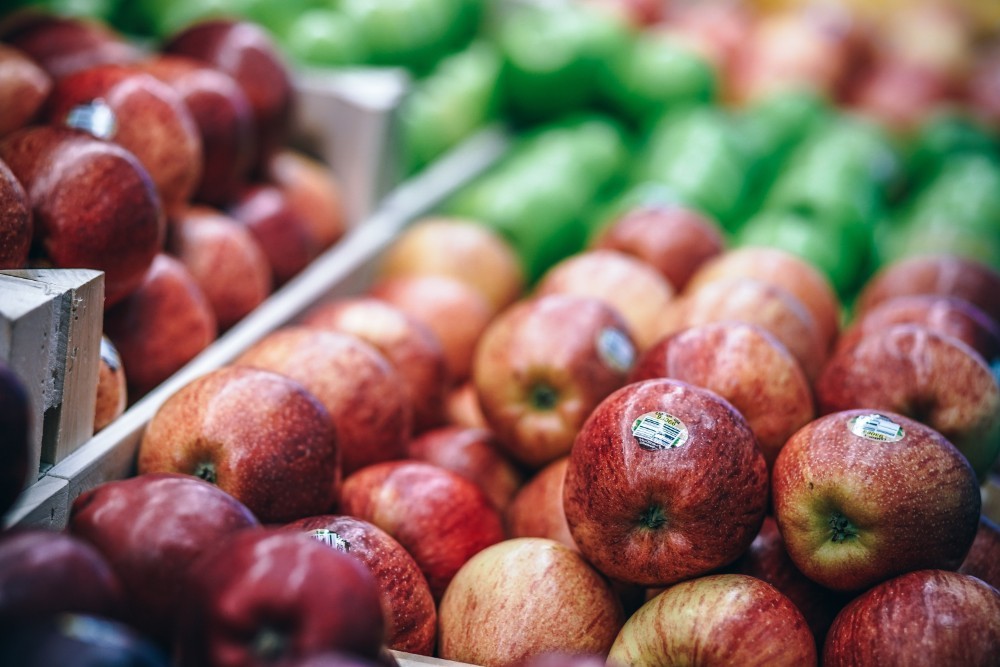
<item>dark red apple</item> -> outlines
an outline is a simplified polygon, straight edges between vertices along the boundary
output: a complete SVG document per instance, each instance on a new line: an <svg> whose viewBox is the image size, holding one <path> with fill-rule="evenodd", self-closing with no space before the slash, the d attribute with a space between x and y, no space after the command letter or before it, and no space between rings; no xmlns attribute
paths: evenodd
<svg viewBox="0 0 1000 667"><path fill-rule="evenodd" d="M196 379L165 400L150 421L140 443L137 462L138 473L161 472L187 473L212 482L247 506L263 522L285 522L329 511L336 501L340 478L340 456L333 424L322 403L298 383L280 374L243 367L223 367Z"/></svg>
<svg viewBox="0 0 1000 667"><path fill-rule="evenodd" d="M348 226L347 214L340 180L330 166L296 149L286 147L274 153L267 165L267 180L275 184L283 190L291 205L302 213L318 246L323 249L329 248L346 234Z"/></svg>
<svg viewBox="0 0 1000 667"><path fill-rule="evenodd" d="M250 231L232 218L215 209L203 206L192 206L185 209L170 221L165 249L184 265L201 290L210 306L220 331L227 330L261 304L272 292L272 279L270 267L264 250Z"/></svg>
<svg viewBox="0 0 1000 667"><path fill-rule="evenodd" d="M177 371L215 340L218 330L214 314L209 303L194 278L179 260L161 252L155 259L140 285L120 302L105 312L104 331L119 352L127 371L128 395L134 401L146 394Z"/></svg>
<svg viewBox="0 0 1000 667"><path fill-rule="evenodd" d="M503 513L524 480L519 469L503 454L494 434L489 429L454 426L444 426L436 429L429 430L410 440L407 446L407 454L409 458L434 464L457 473L477 484L484 492L497 510Z"/></svg>
<svg viewBox="0 0 1000 667"><path fill-rule="evenodd" d="M307 327L289 326L273 332L254 344L234 361L234 365L258 368L280 373L299 382L322 402L329 414L335 427L345 477L367 465L402 458L406 455L406 444L411 435L411 409L398 374L386 358L368 343L353 335Z"/></svg>
<svg viewBox="0 0 1000 667"><path fill-rule="evenodd" d="M0 160L0 269L18 269L26 265L31 247L34 225L27 193L7 164Z"/></svg>
<svg viewBox="0 0 1000 667"><path fill-rule="evenodd" d="M164 52L192 57L207 63L231 76L244 89L253 111L255 127L256 149L253 163L262 174L272 155L286 145L291 125L295 100L291 71L271 36L264 27L249 21L234 19L215 19L196 22L171 37L163 47Z"/></svg>
<svg viewBox="0 0 1000 667"><path fill-rule="evenodd" d="M434 600L426 579L411 555L391 535L369 522L350 516L321 515L301 519L285 526L287 530L300 531L343 551L359 559L375 577L386 613L387 628L386 644L390 649L433 657L437 633L437 614Z"/></svg>
<svg viewBox="0 0 1000 667"><path fill-rule="evenodd" d="M443 349L436 335L424 324L402 310L382 300L361 296L339 298L313 307L300 319L303 325L353 334L374 346L392 363L407 394L413 411L413 432L418 433L443 424L445 396L449 385L448 371Z"/></svg>
<svg viewBox="0 0 1000 667"><path fill-rule="evenodd" d="M3 625L17 618L45 617L61 613L75 613L122 618L126 608L126 597L121 581L107 559L93 546L83 539L57 531L34 528L15 528L0 535L0 618Z"/></svg>
<svg viewBox="0 0 1000 667"><path fill-rule="evenodd" d="M0 516L6 513L29 482L35 478L37 471L29 471L29 457L31 450L31 424L33 420L29 395L23 381L4 362L0 362L0 433L4 434L3 444L0 448Z"/></svg>
<svg viewBox="0 0 1000 667"><path fill-rule="evenodd" d="M734 560L746 550L761 527L768 501L768 469L751 428L732 405L714 393L676 380L658 379L629 384L610 395L593 410L574 441L564 483L564 509L573 539L585 557L610 578L650 586L661 586L705 574Z"/></svg>
<svg viewBox="0 0 1000 667"><path fill-rule="evenodd" d="M854 112L871 117L889 129L909 137L931 118L932 114L956 96L956 87L946 73L921 64L894 57L880 57L852 87L849 104Z"/></svg>
<svg viewBox="0 0 1000 667"><path fill-rule="evenodd" d="M916 667L936 667L942 665L961 665L965 667L988 667L994 665L1000 652L1000 591L974 577L942 570L920 570L893 578L869 590L850 603L837 617L827 636L822 657L824 667L837 667L849 665L906 665Z"/></svg>
<svg viewBox="0 0 1000 667"><path fill-rule="evenodd" d="M397 461L370 465L345 479L341 495L341 511L373 523L391 535L411 553L427 580L435 599L439 600L455 574L468 559L483 549L502 540L504 536L500 515L477 485L458 474L427 463L414 461Z"/></svg>
<svg viewBox="0 0 1000 667"><path fill-rule="evenodd" d="M994 587L1000 589L1000 527L984 515L980 519L976 536L964 561L958 569L959 572L977 577Z"/></svg>
<svg viewBox="0 0 1000 667"><path fill-rule="evenodd" d="M37 126L21 129L0 141L0 159L4 160L27 192L33 215L35 242L47 261L57 268L87 268L105 271L105 306L110 307L139 286L164 241L165 219L155 187L144 167L130 152L118 145L96 139L86 133L69 128Z"/></svg>
<svg viewBox="0 0 1000 667"><path fill-rule="evenodd" d="M374 576L359 560L297 532L263 529L226 536L194 562L188 574L181 612L182 623L177 643L178 663L189 667L217 667L223 665L262 667L330 651L341 651L375 661L382 647L386 629L378 586Z"/></svg>
<svg viewBox="0 0 1000 667"><path fill-rule="evenodd" d="M123 365L119 354L113 343L106 336L102 336L100 347L100 363L95 405L94 432L98 432L120 416L127 407L127 382Z"/></svg>
<svg viewBox="0 0 1000 667"><path fill-rule="evenodd" d="M202 148L202 169L192 197L195 201L207 203L222 208L234 199L243 185L249 180L255 148L255 139L253 110L241 86L229 75L217 68L191 58L159 53L140 65L143 69L173 88L188 109L198 131Z"/></svg>
<svg viewBox="0 0 1000 667"><path fill-rule="evenodd" d="M33 122L38 115L52 88L52 77L24 52L12 46L0 43L0 99L4 99L4 105L0 109L0 137L10 133Z"/></svg>
<svg viewBox="0 0 1000 667"><path fill-rule="evenodd" d="M230 533L258 526L258 521L247 507L219 488L192 476L159 473L106 482L83 493L73 502L67 528L70 534L91 544L102 554L123 584L128 602L128 620L143 632L164 642L171 640L176 626L178 602L188 594L182 579L196 557Z"/></svg>

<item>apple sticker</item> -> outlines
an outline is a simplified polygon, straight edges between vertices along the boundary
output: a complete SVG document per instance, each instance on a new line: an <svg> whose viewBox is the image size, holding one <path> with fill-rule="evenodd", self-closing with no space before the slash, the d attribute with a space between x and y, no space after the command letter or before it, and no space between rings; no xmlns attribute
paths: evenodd
<svg viewBox="0 0 1000 667"><path fill-rule="evenodd" d="M856 435L873 441L890 442L896 442L902 439L905 434L903 427L884 415L875 414L857 416L850 421L849 425L851 432Z"/></svg>
<svg viewBox="0 0 1000 667"><path fill-rule="evenodd" d="M307 534L314 539L338 550L347 553L350 551L350 543L333 530L319 528L311 531Z"/></svg>
<svg viewBox="0 0 1000 667"><path fill-rule="evenodd" d="M602 361L610 368L619 372L628 372L632 367L636 358L636 350L628 335L616 328L606 327L599 332L597 342L597 348Z"/></svg>
<svg viewBox="0 0 1000 667"><path fill-rule="evenodd" d="M68 113L66 119L66 125L86 132L100 139L111 140L117 129L117 118L111 107L102 98L97 98L89 102L75 106Z"/></svg>
<svg viewBox="0 0 1000 667"><path fill-rule="evenodd" d="M643 449L654 451L673 449L683 446L688 440L688 429L681 420L668 413L656 411L643 414L633 422L631 429L633 435Z"/></svg>

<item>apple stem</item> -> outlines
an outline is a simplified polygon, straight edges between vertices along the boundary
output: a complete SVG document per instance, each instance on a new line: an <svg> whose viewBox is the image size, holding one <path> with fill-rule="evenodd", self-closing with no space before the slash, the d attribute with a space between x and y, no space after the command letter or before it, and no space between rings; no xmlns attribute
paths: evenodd
<svg viewBox="0 0 1000 667"><path fill-rule="evenodd" d="M667 517L662 507L658 506L650 506L643 511L639 517L640 526L651 530L655 530L664 526L667 522Z"/></svg>
<svg viewBox="0 0 1000 667"><path fill-rule="evenodd" d="M554 408L558 401L558 394L552 387L546 384L536 384L531 388L530 397L531 404L538 410L550 410Z"/></svg>
<svg viewBox="0 0 1000 667"><path fill-rule="evenodd" d="M857 537L858 531L846 517L838 512L836 512L829 518L829 523L832 533L831 540L835 543L839 543Z"/></svg>
<svg viewBox="0 0 1000 667"><path fill-rule="evenodd" d="M253 651L255 655L260 657L269 662L275 660L285 654L288 642L284 634L270 627L264 626L260 630L254 637L253 644Z"/></svg>
<svg viewBox="0 0 1000 667"><path fill-rule="evenodd" d="M194 469L193 475L202 479L210 483L215 484L217 479L216 469L213 463L209 462L199 462Z"/></svg>

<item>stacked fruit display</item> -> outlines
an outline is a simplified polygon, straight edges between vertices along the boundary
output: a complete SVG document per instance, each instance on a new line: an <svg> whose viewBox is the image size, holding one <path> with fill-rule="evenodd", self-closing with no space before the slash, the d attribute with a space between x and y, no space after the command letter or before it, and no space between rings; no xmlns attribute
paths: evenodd
<svg viewBox="0 0 1000 667"><path fill-rule="evenodd" d="M331 297L255 343L232 363L196 379L164 402L141 436L134 477L100 484L75 499L63 533L19 529L0 535L0 604L1 662L51 664L69 660L40 650L97 651L79 627L98 627L141 664L225 665L390 664L413 653L480 665L838 664L993 665L1000 654L1000 531L982 498L997 478L1000 441L1000 272L974 255L995 240L991 187L996 145L989 132L964 119L922 124L904 150L882 128L799 91L761 98L738 111L702 104L714 95L700 64L671 47L659 62L668 62L679 89L642 86L644 67L632 66L624 118L552 107L578 102L559 96L518 102L526 138L496 170L455 197L440 215L413 222L372 265L373 279L361 295ZM800 76L831 83L841 75L835 41L804 40L817 67ZM921 235L890 245L902 228L938 231L932 253L919 253ZM596 57L570 68L597 100ZM777 82L766 68L747 77L736 98ZM524 90L556 90L554 80L521 73ZM601 44L613 43L617 24L591 25ZM706 28L695 13L672 25ZM788 36L786 23L775 23L761 33ZM543 30L543 20L523 18L525 31ZM982 244L949 244L968 232ZM17 470L19 449L9 446L10 468Z"/></svg>

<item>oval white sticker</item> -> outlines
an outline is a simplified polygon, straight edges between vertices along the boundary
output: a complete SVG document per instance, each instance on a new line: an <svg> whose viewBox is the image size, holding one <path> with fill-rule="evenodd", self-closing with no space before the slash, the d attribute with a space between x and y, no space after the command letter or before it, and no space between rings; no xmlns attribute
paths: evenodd
<svg viewBox="0 0 1000 667"><path fill-rule="evenodd" d="M334 531L326 529L316 529L309 532L310 537L342 552L350 552L350 543Z"/></svg>
<svg viewBox="0 0 1000 667"><path fill-rule="evenodd" d="M641 448L654 451L673 449L683 446L688 440L689 434L686 425L678 418L665 412L658 411L646 413L634 420L631 429Z"/></svg>
<svg viewBox="0 0 1000 667"><path fill-rule="evenodd" d="M596 344L598 352L602 360L609 368L622 373L628 372L632 367L636 358L636 350L630 338L621 330L611 327L606 327L599 332Z"/></svg>
<svg viewBox="0 0 1000 667"><path fill-rule="evenodd" d="M874 413L855 417L849 422L851 432L855 435L874 441L887 442L896 442L902 439L905 434L903 427L888 417Z"/></svg>

